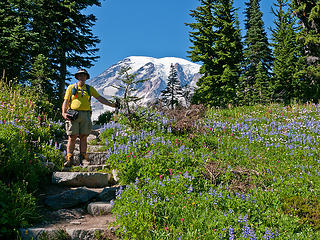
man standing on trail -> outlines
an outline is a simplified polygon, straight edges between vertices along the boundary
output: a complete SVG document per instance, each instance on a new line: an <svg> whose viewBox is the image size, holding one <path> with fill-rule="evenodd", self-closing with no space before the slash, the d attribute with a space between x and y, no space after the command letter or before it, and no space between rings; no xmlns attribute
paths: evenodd
<svg viewBox="0 0 320 240"><path fill-rule="evenodd" d="M111 102L100 95L94 88L90 86L85 84L85 81L91 77L85 69L79 69L77 73L75 73L75 77L78 81L78 82L69 86L66 91L62 108L62 115L66 122L66 132L68 136L67 150L66 161L64 164L65 167L71 167L74 163L73 154L77 137L81 138L80 139L80 165L83 165L83 160L87 161L87 138L91 131L92 127L91 116L92 110L90 101L92 96L96 98L100 102L111 107L116 107L116 104ZM68 109L77 110L72 112L78 112L76 119L73 119L72 115L68 114Z"/></svg>

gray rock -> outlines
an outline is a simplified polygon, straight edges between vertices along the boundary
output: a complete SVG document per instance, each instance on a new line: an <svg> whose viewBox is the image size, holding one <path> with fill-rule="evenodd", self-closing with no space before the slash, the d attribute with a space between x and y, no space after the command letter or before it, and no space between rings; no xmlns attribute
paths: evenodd
<svg viewBox="0 0 320 240"><path fill-rule="evenodd" d="M106 230L98 228L86 229L68 229L67 227L66 231L71 237L72 240L90 240L95 239L95 235L98 231L101 235Z"/></svg>
<svg viewBox="0 0 320 240"><path fill-rule="evenodd" d="M88 170L88 171L92 172L104 169L106 168L106 165L89 165L86 167Z"/></svg>
<svg viewBox="0 0 320 240"><path fill-rule="evenodd" d="M45 204L53 209L58 210L56 209L70 208L89 201L91 199L98 195L97 192L88 189L84 187L83 187L73 190L69 190L56 195L50 196L44 201Z"/></svg>
<svg viewBox="0 0 320 240"><path fill-rule="evenodd" d="M102 202L93 202L89 204L88 203L87 211L88 209L88 213L94 216L97 216L106 215L110 213L111 213L112 209L112 205L110 203Z"/></svg>
<svg viewBox="0 0 320 240"><path fill-rule="evenodd" d="M22 240L37 240L42 238L40 237L45 237L45 236L51 239L55 239L53 238L60 232L64 230L55 229L41 228L26 228L24 229L19 229L19 232L20 230Z"/></svg>
<svg viewBox="0 0 320 240"><path fill-rule="evenodd" d="M98 195L98 199L102 201L108 202L116 198L116 192L119 191L120 187L106 187L108 188L104 188L102 192Z"/></svg>
<svg viewBox="0 0 320 240"><path fill-rule="evenodd" d="M66 186L81 187L79 186L94 187L104 187L108 186L109 178L110 180L110 175L106 173L88 172L54 172L52 176L52 183L61 184Z"/></svg>
<svg viewBox="0 0 320 240"><path fill-rule="evenodd" d="M98 165L105 164L107 159L107 152L88 152L87 155L87 157L90 162L90 164L94 165Z"/></svg>

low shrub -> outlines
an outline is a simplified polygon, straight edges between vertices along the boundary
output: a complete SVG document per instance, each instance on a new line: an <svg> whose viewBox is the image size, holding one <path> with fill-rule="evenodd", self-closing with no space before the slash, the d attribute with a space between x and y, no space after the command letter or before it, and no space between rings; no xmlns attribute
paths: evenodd
<svg viewBox="0 0 320 240"><path fill-rule="evenodd" d="M0 230L0 239L14 239L14 237L20 227L27 227L31 223L37 220L39 217L36 207L36 202L35 198L31 194L27 192L27 182L20 182L8 185L4 183L0 180Z"/></svg>

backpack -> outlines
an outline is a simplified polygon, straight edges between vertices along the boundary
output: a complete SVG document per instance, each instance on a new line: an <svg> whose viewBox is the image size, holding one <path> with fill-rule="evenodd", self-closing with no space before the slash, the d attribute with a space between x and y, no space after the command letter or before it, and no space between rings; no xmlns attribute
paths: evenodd
<svg viewBox="0 0 320 240"><path fill-rule="evenodd" d="M71 89L72 97L74 94L75 98L77 98L78 86L76 82L73 86L72 91ZM89 98L89 102L91 102L91 95L90 90L91 86L86 84L86 91L88 92Z"/></svg>
<svg viewBox="0 0 320 240"><path fill-rule="evenodd" d="M70 100L70 104L71 102L71 98L74 94L75 98L77 98L78 88L78 86L76 82L73 86L72 90L71 91L72 95L71 93ZM86 90L88 93L89 97L90 109L92 109L91 106L91 95L90 90L91 86L86 84Z"/></svg>

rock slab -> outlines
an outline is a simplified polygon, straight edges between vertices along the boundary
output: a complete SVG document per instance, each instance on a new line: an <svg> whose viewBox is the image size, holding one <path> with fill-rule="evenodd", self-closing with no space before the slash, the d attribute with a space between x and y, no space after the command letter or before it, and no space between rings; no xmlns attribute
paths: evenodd
<svg viewBox="0 0 320 240"><path fill-rule="evenodd" d="M66 229L66 231L71 238L73 240L91 240L96 239L95 235L96 235L98 231L102 236L102 234L105 230L106 229L101 229L94 228L85 230L77 229Z"/></svg>
<svg viewBox="0 0 320 240"><path fill-rule="evenodd" d="M44 202L46 205L55 210L74 207L80 204L85 203L92 199L93 198L98 195L98 193L94 191L88 189L84 187L83 187L72 190L69 190L58 194L47 197Z"/></svg>
<svg viewBox="0 0 320 240"><path fill-rule="evenodd" d="M106 215L110 213L111 213L112 209L112 205L110 203L102 202L93 202L89 204L88 203L87 211L88 209L88 213L94 216L97 216Z"/></svg>
<svg viewBox="0 0 320 240"><path fill-rule="evenodd" d="M109 178L110 180L110 175L106 173L90 172L54 172L52 176L52 183L65 185L66 186L79 187L83 187L82 186L95 188L104 187L108 186Z"/></svg>
<svg viewBox="0 0 320 240"><path fill-rule="evenodd" d="M36 240L40 239L45 236L49 238L53 238L62 230L57 229L39 228L28 228L26 229L19 229L21 236L22 239L25 240Z"/></svg>

